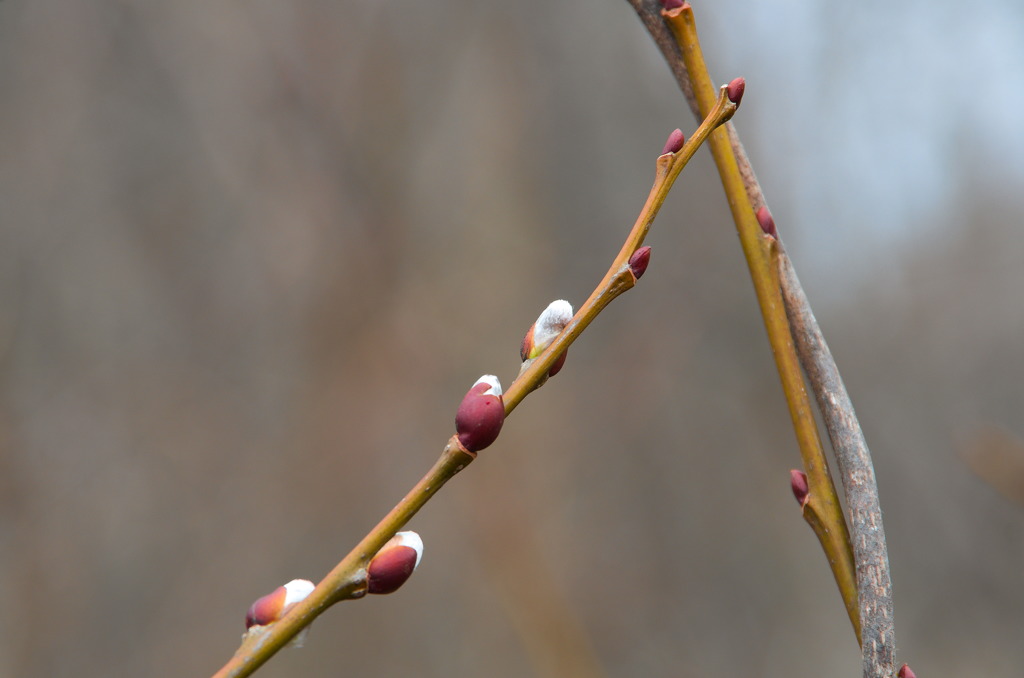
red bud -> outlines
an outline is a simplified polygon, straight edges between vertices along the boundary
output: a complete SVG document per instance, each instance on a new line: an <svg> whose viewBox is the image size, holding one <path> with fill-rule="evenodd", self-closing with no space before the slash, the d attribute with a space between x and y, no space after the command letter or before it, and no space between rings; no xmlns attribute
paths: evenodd
<svg viewBox="0 0 1024 678"><path fill-rule="evenodd" d="M661 153L663 155L669 153L675 153L681 150L685 142L685 136L679 128L670 133Z"/></svg>
<svg viewBox="0 0 1024 678"><path fill-rule="evenodd" d="M898 672L898 678L916 678L916 676L912 669L906 664L903 664Z"/></svg>
<svg viewBox="0 0 1024 678"><path fill-rule="evenodd" d="M422 539L414 532L398 532L372 559L367 569L368 592L372 594L388 594L397 590L409 579L416 567L422 554Z"/></svg>
<svg viewBox="0 0 1024 678"><path fill-rule="evenodd" d="M741 76L732 80L727 87L727 95L730 101L738 106L740 103L744 93L745 87L745 81Z"/></svg>
<svg viewBox="0 0 1024 678"><path fill-rule="evenodd" d="M256 600L250 607L246 616L246 629L255 626L265 626L278 620L294 605L307 597L314 590L314 585L309 580L293 580L287 584L279 587L272 592Z"/></svg>
<svg viewBox="0 0 1024 678"><path fill-rule="evenodd" d="M485 375L473 385L464 398L457 412L455 422L459 441L468 452L476 452L485 448L494 442L498 436L502 427L505 415L500 382L492 375Z"/></svg>
<svg viewBox="0 0 1024 678"><path fill-rule="evenodd" d="M757 210L756 217L764 233L774 238L777 238L777 229L773 218L767 206L763 206Z"/></svg>
<svg viewBox="0 0 1024 678"><path fill-rule="evenodd" d="M286 595L286 590L284 586L280 586L271 593L256 600L250 607L246 616L246 629L255 625L266 625L278 619L283 607L283 601Z"/></svg>
<svg viewBox="0 0 1024 678"><path fill-rule="evenodd" d="M809 487L806 474L803 471L794 469L790 471L791 481L791 488L795 498L802 507L805 506L809 498Z"/></svg>
<svg viewBox="0 0 1024 678"><path fill-rule="evenodd" d="M665 10L672 10L683 6L683 0L661 0L661 4Z"/></svg>
<svg viewBox="0 0 1024 678"><path fill-rule="evenodd" d="M567 349L561 353L558 358L556 358L548 372L548 376L551 377L555 376L562 368L564 366L567 356L568 349Z"/></svg>
<svg viewBox="0 0 1024 678"><path fill-rule="evenodd" d="M534 345L534 339L533 339L536 323L533 323L522 340L520 352L521 360L525 362L529 358Z"/></svg>
<svg viewBox="0 0 1024 678"><path fill-rule="evenodd" d="M629 261L629 265L632 273L635 279L640 279L647 269L650 260L651 250L651 246L643 246L634 252Z"/></svg>

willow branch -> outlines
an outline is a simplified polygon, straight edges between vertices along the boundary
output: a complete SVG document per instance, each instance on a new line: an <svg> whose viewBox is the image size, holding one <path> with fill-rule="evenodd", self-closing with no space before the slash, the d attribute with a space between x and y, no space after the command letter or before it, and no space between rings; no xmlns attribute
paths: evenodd
<svg viewBox="0 0 1024 678"><path fill-rule="evenodd" d="M384 544L399 530L452 478L476 458L476 454L465 449L453 435L435 465L413 488L315 588L309 596L289 609L279 620L255 633L247 635L233 657L215 674L214 678L239 678L253 673L332 605L343 600L362 598L367 592L366 567ZM553 364L611 301L634 286L640 274L631 265L631 257L640 249L653 221L679 174L713 130L732 117L737 108L722 88L708 115L688 141L657 157L655 180L646 202L620 251L602 281L564 329L539 356L528 361L505 393L503 400L506 414L510 414L526 396L545 382Z"/></svg>
<svg viewBox="0 0 1024 678"><path fill-rule="evenodd" d="M858 641L862 638L858 611L856 572L848 529L831 476L802 376L800 363L795 351L775 269L770 260L768 242L755 215L754 203L748 190L753 174L748 162L740 163L733 145L739 138L725 129L718 129L708 141L721 178L751 276L774 356L809 485L809 495L804 505L804 513L815 532L828 560ZM687 3L661 13L677 44L677 55L666 58L683 60L688 82L700 111L708 110L714 91L700 47L692 7ZM650 3L641 3L648 10Z"/></svg>
<svg viewBox="0 0 1024 678"><path fill-rule="evenodd" d="M639 249L678 175L708 137L735 113L738 105L729 100L724 86L708 110L708 114L691 138L687 139L679 152L663 154L658 158L654 185L630 233L604 278L567 326L546 351L520 373L520 376L504 394L506 412L510 413L526 395L544 382L545 376L553 364L564 351L612 300L635 284L628 262L633 253Z"/></svg>

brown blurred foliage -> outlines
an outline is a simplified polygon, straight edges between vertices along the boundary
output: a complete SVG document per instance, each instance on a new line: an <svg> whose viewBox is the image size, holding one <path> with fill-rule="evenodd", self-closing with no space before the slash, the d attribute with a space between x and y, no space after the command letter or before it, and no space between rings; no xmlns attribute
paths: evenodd
<svg viewBox="0 0 1024 678"><path fill-rule="evenodd" d="M290 578L320 578L413 483L439 454L464 391L483 372L513 379L521 335L548 301L563 296L578 305L604 272L647 193L655 155L672 127L694 128L655 51L625 3L104 2L6 1L0 13L0 676L208 675L234 652L249 603ZM499 440L413 521L427 545L418 574L396 595L342 604L315 623L305 649L283 651L260 676L567 676L596 662L608 676L857 675L860 659L828 569L789 492L787 471L799 463L754 299L711 165L704 154L687 170L652 234L653 263L640 285L608 310L571 351L565 370L516 411ZM981 425L995 424L1021 436L1024 240L1018 227L1021 195L966 176L939 218L955 235L923 239L891 270L875 275L872 251L848 252L868 274L856 286L829 290L827 274L804 278L844 375L874 451L892 562L901 657L923 675L1018 676L1024 663L1024 512L967 470L954 451ZM758 168L776 186L792 181L783 158ZM741 131L760 114L754 89L736 120ZM815 254L790 241L797 266ZM786 202L775 213L786 236ZM712 57L729 49L706 39Z"/></svg>

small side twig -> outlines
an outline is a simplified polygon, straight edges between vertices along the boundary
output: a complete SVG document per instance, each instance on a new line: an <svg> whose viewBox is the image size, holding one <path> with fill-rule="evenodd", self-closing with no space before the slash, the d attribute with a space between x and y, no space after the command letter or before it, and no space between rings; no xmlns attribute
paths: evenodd
<svg viewBox="0 0 1024 678"><path fill-rule="evenodd" d="M793 266L781 243L777 242L772 250L778 269L781 288L798 353L816 399L832 444L843 485L849 514L857 572L859 608L862 631L863 675L867 678L891 678L895 669L895 635L892 590L886 544L872 459L849 396L829 348L821 332Z"/></svg>
<svg viewBox="0 0 1024 678"><path fill-rule="evenodd" d="M660 50L695 118L701 120L701 114L690 78L683 60L679 45L665 22L661 11L663 5L668 6L672 3L660 3L656 0L627 0L632 7ZM725 127L752 206L755 211L765 205L765 200L746 152L732 123L728 122Z"/></svg>

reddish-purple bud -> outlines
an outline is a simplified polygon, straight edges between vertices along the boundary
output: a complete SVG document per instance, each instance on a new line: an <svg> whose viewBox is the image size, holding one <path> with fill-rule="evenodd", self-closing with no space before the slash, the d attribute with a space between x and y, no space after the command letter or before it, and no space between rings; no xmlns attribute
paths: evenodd
<svg viewBox="0 0 1024 678"><path fill-rule="evenodd" d="M637 281L645 272L649 264L651 255L651 246L643 246L634 252L629 261L629 266L634 277Z"/></svg>
<svg viewBox="0 0 1024 678"><path fill-rule="evenodd" d="M766 205L758 209L756 213L756 218L764 233L774 238L777 238L777 229L773 218Z"/></svg>
<svg viewBox="0 0 1024 678"><path fill-rule="evenodd" d="M745 80L741 76L732 80L727 87L727 95L730 101L738 106L740 103L744 93L745 87Z"/></svg>
<svg viewBox="0 0 1024 678"><path fill-rule="evenodd" d="M791 488L795 498L800 505L804 507L809 499L809 487L807 477L803 471L794 469L790 471L791 483Z"/></svg>
<svg viewBox="0 0 1024 678"><path fill-rule="evenodd" d="M912 669L906 664L903 664L898 672L898 678L916 678L916 676Z"/></svg>
<svg viewBox="0 0 1024 678"><path fill-rule="evenodd" d="M548 376L553 377L561 370L565 363L567 358L567 349L556 358L551 367L548 371Z"/></svg>
<svg viewBox="0 0 1024 678"><path fill-rule="evenodd" d="M665 10L671 10L679 8L684 4L682 0L661 0L661 4Z"/></svg>
<svg viewBox="0 0 1024 678"><path fill-rule="evenodd" d="M254 626L265 626L278 620L294 605L307 597L314 589L313 583L307 580L296 579L255 601L249 609L246 616L246 628L248 629Z"/></svg>
<svg viewBox="0 0 1024 678"><path fill-rule="evenodd" d="M502 427L505 415L500 382L494 375L484 375L468 391L457 411L455 422L459 442L468 452L476 452L485 448L494 442L498 436Z"/></svg>
<svg viewBox="0 0 1024 678"><path fill-rule="evenodd" d="M373 558L367 568L367 578L368 592L372 594L389 594L401 587L410 577L421 559L423 548L422 541L417 533L410 531L396 533Z"/></svg>
<svg viewBox="0 0 1024 678"><path fill-rule="evenodd" d="M520 355L523 362L529 359L533 350L534 342L534 331L536 326L535 324L531 326L521 342Z"/></svg>
<svg viewBox="0 0 1024 678"><path fill-rule="evenodd" d="M679 128L670 133L661 153L662 155L679 152L682 148L685 142L685 136Z"/></svg>

